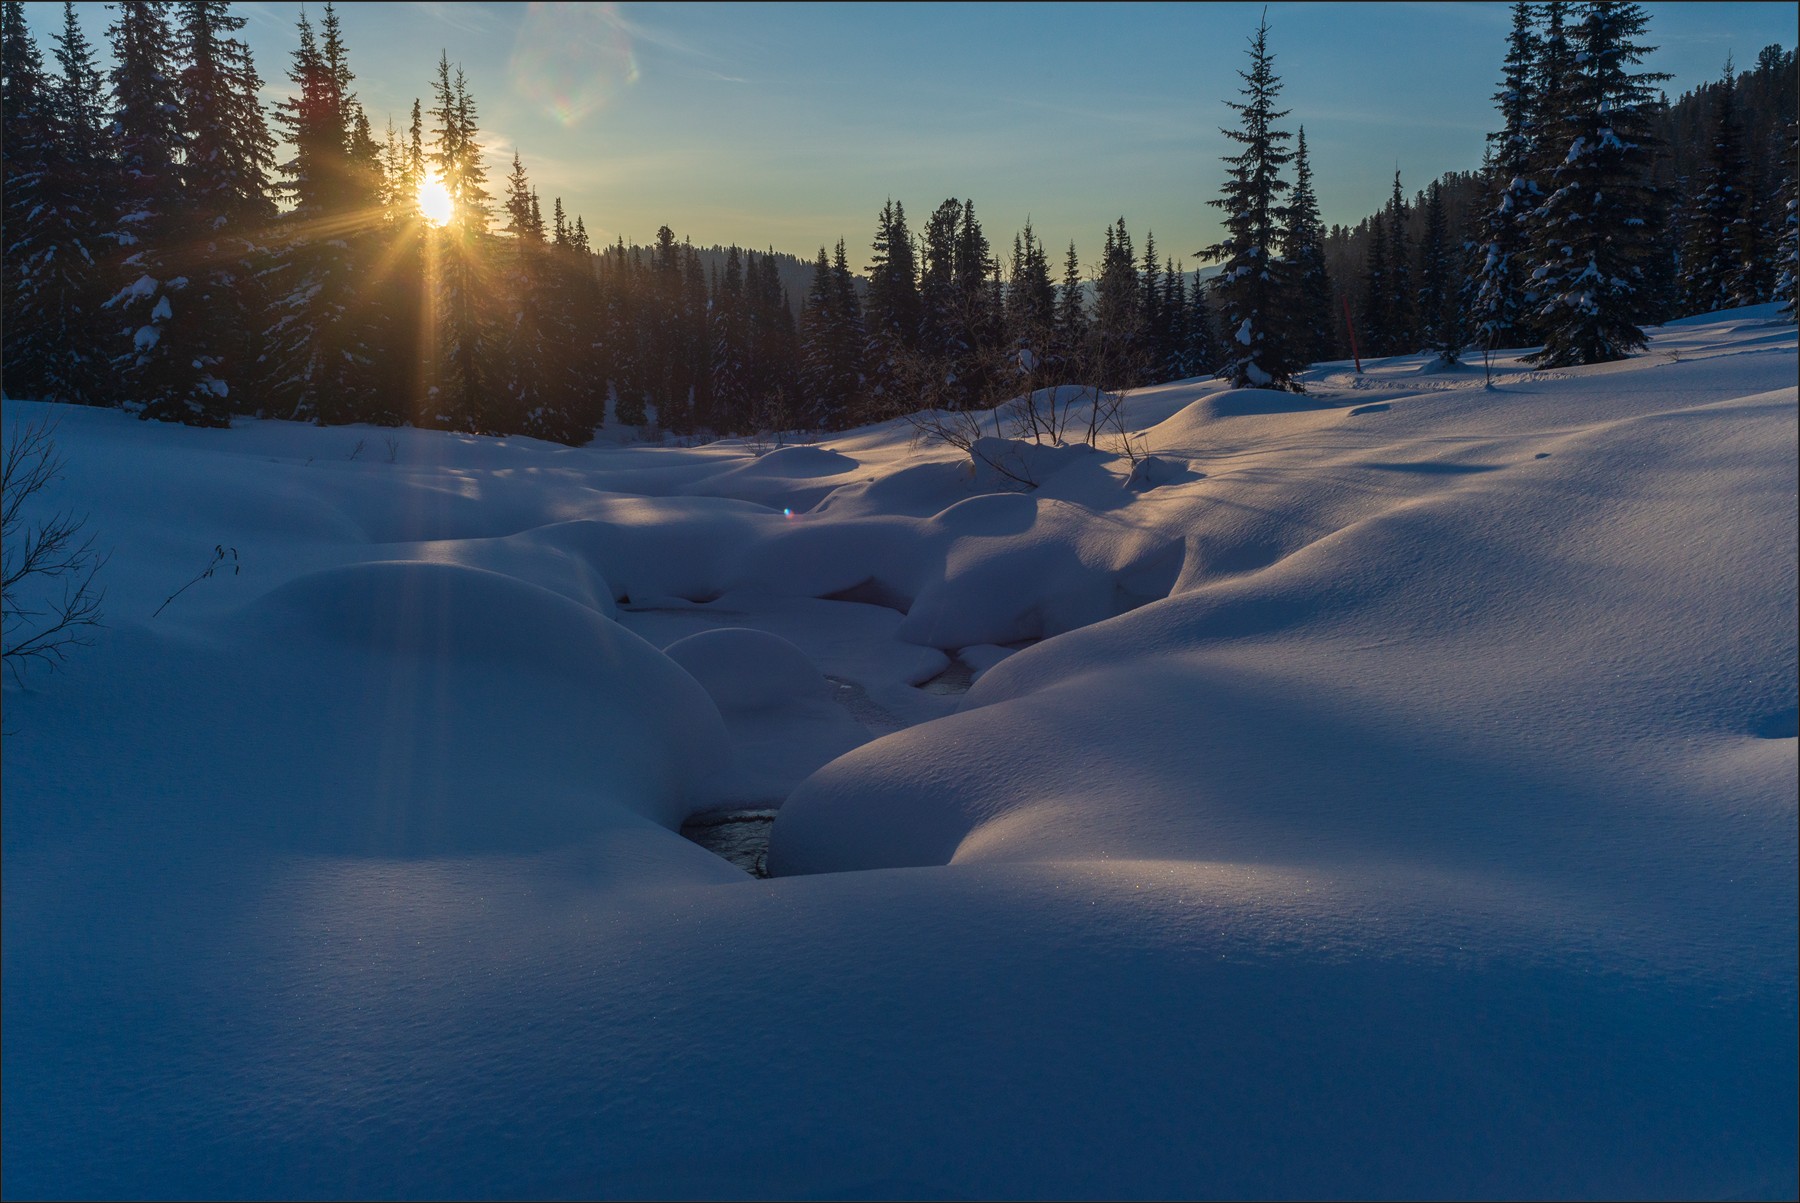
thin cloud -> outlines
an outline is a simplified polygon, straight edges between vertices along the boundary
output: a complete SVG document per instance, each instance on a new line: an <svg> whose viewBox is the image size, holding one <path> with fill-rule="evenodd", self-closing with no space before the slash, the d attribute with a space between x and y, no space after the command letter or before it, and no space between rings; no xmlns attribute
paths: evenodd
<svg viewBox="0 0 1800 1203"><path fill-rule="evenodd" d="M413 0L412 6L422 17L459 31L474 34L490 34L507 28L506 22L485 5L472 3L446 3L441 0Z"/></svg>

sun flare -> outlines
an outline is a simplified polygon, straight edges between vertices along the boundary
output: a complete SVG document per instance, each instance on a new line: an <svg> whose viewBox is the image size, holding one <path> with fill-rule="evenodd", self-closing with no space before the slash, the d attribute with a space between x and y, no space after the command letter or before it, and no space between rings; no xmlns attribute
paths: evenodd
<svg viewBox="0 0 1800 1203"><path fill-rule="evenodd" d="M421 181L418 190L418 202L421 214L428 223L435 227L441 227L449 222L453 214L454 202L441 178L434 172L428 172Z"/></svg>

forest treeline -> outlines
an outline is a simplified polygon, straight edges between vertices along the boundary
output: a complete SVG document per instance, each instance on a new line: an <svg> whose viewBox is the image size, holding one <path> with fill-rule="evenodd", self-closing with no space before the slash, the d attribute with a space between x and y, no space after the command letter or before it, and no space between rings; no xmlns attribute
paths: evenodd
<svg viewBox="0 0 1800 1203"><path fill-rule="evenodd" d="M1397 174L1391 204L1353 228L1323 226L1303 128L1289 137L1265 26L1253 38L1220 196L1226 234L1201 254L1221 270L1203 283L1146 231L1140 248L1122 217L1104 231L1098 263L1043 244L1030 224L996 247L968 198L945 199L915 224L896 198L880 207L866 263L840 241L818 251L803 298L783 284L785 256L733 247L705 253L664 226L651 247L592 245L583 218L543 200L518 154L506 179L488 179L475 96L445 56L403 125L376 131L361 104L337 12L300 20L289 99L265 112L240 17L225 2L117 3L107 73L67 3L48 67L16 0L0 5L4 101L4 389L12 396L132 408L144 417L220 426L236 415L429 426L584 443L606 419L688 435L836 428L930 406L964 410L1065 381L1112 390L1215 373L1242 385L1289 388L1305 364L1332 357L1436 351L1451 363L1471 348L1546 344L1541 363L1598 362L1642 346L1641 325L1690 311L1794 296L1794 54L1769 46L1752 68L1670 103L1640 65L1648 16L1638 4L1516 4L1497 99L1501 121L1481 170L1444 176L1408 201Z"/></svg>

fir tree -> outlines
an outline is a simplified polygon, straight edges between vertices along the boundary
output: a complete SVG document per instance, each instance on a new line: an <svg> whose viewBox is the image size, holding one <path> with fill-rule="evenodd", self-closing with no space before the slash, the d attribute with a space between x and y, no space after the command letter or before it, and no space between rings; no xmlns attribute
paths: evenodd
<svg viewBox="0 0 1800 1203"><path fill-rule="evenodd" d="M788 294L780 282L779 269L772 252L759 256L752 252L747 258L745 272L748 343L747 352L750 404L758 426L765 429L789 429L798 419L799 338Z"/></svg>
<svg viewBox="0 0 1800 1203"><path fill-rule="evenodd" d="M1068 379L1089 336L1088 321L1084 303L1081 265L1075 243L1071 241L1066 253L1062 279L1057 293L1055 315L1055 338L1056 356L1064 379Z"/></svg>
<svg viewBox="0 0 1800 1203"><path fill-rule="evenodd" d="M1022 371L1031 381L1047 368L1052 351L1056 297L1048 266L1047 255L1028 219L1021 235L1015 236L1005 299L1009 341Z"/></svg>
<svg viewBox="0 0 1800 1203"><path fill-rule="evenodd" d="M1106 231L1100 271L1095 286L1095 301L1089 345L1097 386L1108 391L1136 386L1142 374L1143 308L1133 243L1122 216Z"/></svg>
<svg viewBox="0 0 1800 1203"><path fill-rule="evenodd" d="M1420 258L1420 283L1417 306L1425 348L1436 353L1439 364L1454 365L1458 360L1466 342L1456 281L1458 250L1448 229L1441 184L1434 180L1427 191L1425 226Z"/></svg>
<svg viewBox="0 0 1800 1203"><path fill-rule="evenodd" d="M1777 271L1774 287L1775 299L1781 302L1780 313L1790 321L1796 320L1797 293L1800 289L1800 181L1800 175L1796 171L1796 159L1800 157L1800 122L1790 122L1787 129L1786 146L1787 172L1782 189L1782 223L1778 237Z"/></svg>
<svg viewBox="0 0 1800 1203"><path fill-rule="evenodd" d="M398 421L398 411L380 409L378 354L369 315L359 306L360 261L368 256L358 236L371 221L355 188L350 154L355 101L345 90L352 78L334 13L328 7L330 55L323 51L305 14L298 19L299 40L288 74L296 93L278 108L275 117L295 150L280 167L280 192L294 203L279 225L274 261L260 283L269 298L262 367L267 411L280 417L324 424L374 420ZM396 315L395 329L404 329L404 315Z"/></svg>
<svg viewBox="0 0 1800 1203"><path fill-rule="evenodd" d="M1740 293L1751 215L1746 180L1748 170L1736 106L1736 82L1729 57L1716 96L1713 136L1701 184L1688 207L1681 261L1680 293L1686 313L1704 313L1758 301Z"/></svg>
<svg viewBox="0 0 1800 1203"><path fill-rule="evenodd" d="M1180 380L1196 375L1200 369L1189 362L1189 341L1188 326L1190 315L1185 277L1172 258L1166 259L1162 282L1162 308L1164 315L1165 342L1162 360L1155 375L1158 380Z"/></svg>
<svg viewBox="0 0 1800 1203"><path fill-rule="evenodd" d="M806 401L809 424L820 429L840 429L854 409L861 378L859 359L863 344L862 317L848 268L845 248L841 239L831 260L822 246L814 266L814 277L803 317L801 387Z"/></svg>
<svg viewBox="0 0 1800 1203"><path fill-rule="evenodd" d="M1157 254L1153 231L1147 231L1139 284L1140 333L1135 351L1139 367L1131 384L1153 383L1158 379L1157 373L1167 357L1169 337L1167 314L1163 304L1160 274L1161 261Z"/></svg>
<svg viewBox="0 0 1800 1203"><path fill-rule="evenodd" d="M39 326L48 353L34 362L40 376L40 397L82 404L112 404L118 395L110 356L105 351L101 307L110 292L103 269L111 266L113 209L122 186L103 103L104 87L92 48L76 17L73 4L65 2L63 27L56 40L55 56L61 71L52 83L50 100L58 151L48 162L44 193L42 248L56 248L30 276L33 300L45 323ZM29 256L20 256L20 265L31 261Z"/></svg>
<svg viewBox="0 0 1800 1203"><path fill-rule="evenodd" d="M903 205L890 198L877 218L866 305L867 346L871 397L881 412L905 400L897 395L904 362L918 351L921 326L921 307L912 237L907 226Z"/></svg>
<svg viewBox="0 0 1800 1203"><path fill-rule="evenodd" d="M1392 353L1389 349L1394 341L1391 318L1393 287L1391 277L1390 251L1385 212L1378 212L1368 220L1369 236L1363 312L1362 335L1363 344L1371 356L1384 356Z"/></svg>
<svg viewBox="0 0 1800 1203"><path fill-rule="evenodd" d="M578 445L591 438L594 422L578 403L573 381L563 362L575 343L576 331L569 320L570 299L555 272L538 205L523 164L515 150L505 205L512 240L506 294L512 308L506 335L505 363L508 373L505 409L498 426L550 441Z"/></svg>
<svg viewBox="0 0 1800 1203"><path fill-rule="evenodd" d="M60 248L52 241L57 231L44 212L54 201L49 171L58 135L49 85L39 50L28 32L22 3L10 0L0 7L0 109L3 113L0 149L5 174L3 231L5 267L3 322L0 337L7 395L18 397L44 397L52 360L60 354L54 312L47 309L44 289L55 287L48 277Z"/></svg>
<svg viewBox="0 0 1800 1203"><path fill-rule="evenodd" d="M711 312L712 347L711 390L717 420L723 429L737 432L751 429L747 354L748 346L748 315L743 270L738 247L733 245L729 250L725 268L714 291Z"/></svg>
<svg viewBox="0 0 1800 1203"><path fill-rule="evenodd" d="M1187 338L1185 358L1189 375L1211 377L1219 374L1226 358L1220 346L1208 297L1211 285L1197 276L1189 294L1189 309L1185 325Z"/></svg>
<svg viewBox="0 0 1800 1203"><path fill-rule="evenodd" d="M957 229L955 248L954 322L960 327L954 340L962 350L952 363L961 405L976 406L991 404L1002 381L1010 377L1004 366L1004 328L997 265L971 199L965 199Z"/></svg>
<svg viewBox="0 0 1800 1203"><path fill-rule="evenodd" d="M678 358L681 335L678 313L681 293L681 265L679 248L671 228L665 225L658 228L656 242L651 251L650 273L639 316L645 347L645 377L650 402L655 406L658 425L665 430L678 428L685 420L676 410L685 408L686 397L680 397Z"/></svg>
<svg viewBox="0 0 1800 1203"><path fill-rule="evenodd" d="M1396 170L1392 194L1387 210L1388 217L1387 234L1389 245L1388 316L1387 343L1383 353L1392 355L1413 353L1420 348L1420 318L1410 265L1412 252L1408 231L1409 210L1402 193L1400 172Z"/></svg>
<svg viewBox="0 0 1800 1203"><path fill-rule="evenodd" d="M179 161L183 150L182 115L175 63L175 37L166 3L126 2L118 6L118 19L111 29L115 63L111 78L116 110L115 124L126 194L115 237L129 251L122 263L124 287L104 305L122 319L119 336L127 348L115 362L141 417L219 427L230 423L226 383L213 375L211 357L204 353L206 309L179 266L180 251L195 232L183 200Z"/></svg>
<svg viewBox="0 0 1800 1203"><path fill-rule="evenodd" d="M265 124L258 94L261 84L246 43L232 35L247 22L219 0L192 0L182 5L181 50L187 64L179 77L186 152L183 204L189 234L178 252L178 268L189 281L187 301L199 309L190 350L224 389L236 412L254 411L254 359L260 332L253 328L263 307L256 277L260 235L276 214L269 193L275 146Z"/></svg>
<svg viewBox="0 0 1800 1203"><path fill-rule="evenodd" d="M925 366L924 377L919 382L928 392L921 400L935 408L958 408L963 402L957 383L956 366L969 349L959 294L956 267L957 232L962 216L961 200L949 197L932 213L922 233L919 258L921 319L920 356Z"/></svg>
<svg viewBox="0 0 1800 1203"><path fill-rule="evenodd" d="M1224 159L1231 169L1221 196L1210 203L1225 212L1226 238L1206 250L1209 258L1222 261L1223 270L1216 284L1232 348L1223 369L1235 386L1301 390L1292 378L1301 365L1287 302L1290 292L1288 267L1274 255L1287 214L1280 197L1290 188L1279 172L1292 155L1281 147L1289 135L1274 124L1287 113L1273 108L1280 87L1267 46L1266 17L1250 45L1251 70L1239 72L1245 102L1226 102L1242 118L1239 128L1220 131L1244 149Z"/></svg>
<svg viewBox="0 0 1800 1203"><path fill-rule="evenodd" d="M489 291L483 256L488 210L475 105L460 66L452 78L447 55L441 55L433 91L437 106L428 111L436 122L429 160L451 201L451 216L434 235L438 359L432 388L434 421L448 427L479 432L491 428L490 406L493 398L491 365L494 336L485 303Z"/></svg>
<svg viewBox="0 0 1800 1203"><path fill-rule="evenodd" d="M1538 210L1535 271L1546 343L1532 361L1552 367L1617 360L1646 344L1637 322L1645 307L1646 263L1661 252L1653 240L1661 206L1649 179L1655 139L1650 126L1655 98L1651 85L1668 76L1630 70L1651 50L1637 41L1649 21L1646 12L1634 3L1591 5L1577 32L1580 53L1568 86L1568 110L1553 134L1566 153L1553 175L1555 189Z"/></svg>
<svg viewBox="0 0 1800 1203"><path fill-rule="evenodd" d="M1484 218L1471 287L1470 314L1476 339L1487 349L1519 344L1526 312L1524 257L1527 253L1529 223L1542 195L1531 177L1536 154L1534 141L1538 111L1538 74L1539 40L1531 22L1531 6L1523 1L1515 4L1500 90L1495 96L1502 119L1502 129L1490 136L1493 201Z"/></svg>
<svg viewBox="0 0 1800 1203"><path fill-rule="evenodd" d="M1564 0L1549 0L1541 8L1542 31L1532 39L1531 49L1535 51L1535 67L1531 76L1531 94L1525 102L1530 109L1528 142L1531 173L1538 183L1540 192L1547 192L1550 178L1559 163L1559 153L1567 148L1560 143L1560 131L1573 105L1572 92L1577 54L1567 20L1571 6Z"/></svg>
<svg viewBox="0 0 1800 1203"><path fill-rule="evenodd" d="M684 239L682 251L682 275L678 314L680 334L679 349L679 384L684 424L677 427L677 433L690 434L696 429L712 426L710 387L711 357L707 326L708 297L706 275L700 257L688 240Z"/></svg>
<svg viewBox="0 0 1800 1203"><path fill-rule="evenodd" d="M1293 315L1298 358L1308 363L1329 358L1333 344L1332 291L1324 248L1324 232L1307 151L1304 126L1298 132L1294 161L1296 178L1283 233L1284 255L1291 265L1294 283Z"/></svg>
<svg viewBox="0 0 1800 1203"><path fill-rule="evenodd" d="M608 253L604 292L605 310L605 341L610 363L608 372L615 398L615 416L622 425L643 426L647 421L644 357L645 342L640 321L643 270L636 252L628 253L622 239Z"/></svg>

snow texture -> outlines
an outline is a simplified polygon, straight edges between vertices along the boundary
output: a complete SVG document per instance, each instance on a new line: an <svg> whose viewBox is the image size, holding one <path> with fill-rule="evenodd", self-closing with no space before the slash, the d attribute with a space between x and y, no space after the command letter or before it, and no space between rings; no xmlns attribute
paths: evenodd
<svg viewBox="0 0 1800 1203"><path fill-rule="evenodd" d="M1000 482L898 421L764 454L733 440L686 449L244 422L222 431L143 424L116 410L57 410L66 473L35 504L85 514L104 548L107 628L61 672L4 684L3 1189L10 1196L1296 1197L1793 1196L1796 1190L1796 337L1768 306L1673 322L1630 360L1545 372L1499 353L1493 383L1410 356L1306 372L1306 397L1190 381L1134 392L1124 414L1152 457L1019 444L1033 483ZM677 834L692 813L779 806L762 882ZM238 550L243 572L197 580L152 618L219 545ZM347 455L360 438L393 436L393 461ZM7 432L47 406L8 400Z"/></svg>

